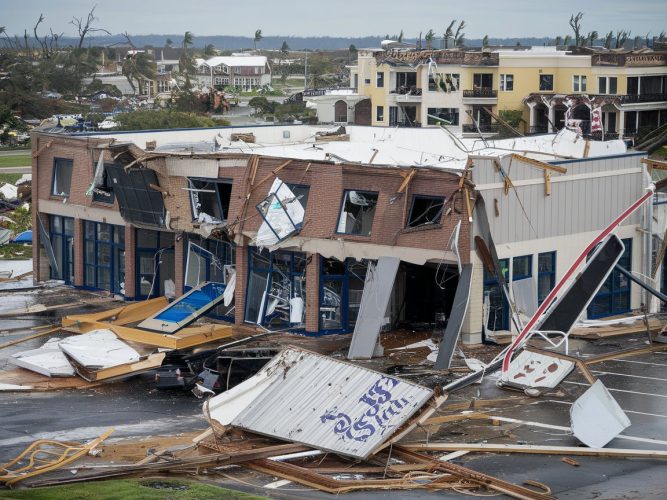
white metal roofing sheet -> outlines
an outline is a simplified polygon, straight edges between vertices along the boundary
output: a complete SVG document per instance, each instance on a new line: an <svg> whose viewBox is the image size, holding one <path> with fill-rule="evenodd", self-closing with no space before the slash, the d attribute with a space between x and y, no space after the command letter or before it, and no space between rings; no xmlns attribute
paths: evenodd
<svg viewBox="0 0 667 500"><path fill-rule="evenodd" d="M432 396L432 390L382 373L300 349L292 347L283 351L272 360L256 375L242 384L210 400L203 412L224 425L228 424L261 434L301 443L343 455L365 458L384 442Z"/></svg>

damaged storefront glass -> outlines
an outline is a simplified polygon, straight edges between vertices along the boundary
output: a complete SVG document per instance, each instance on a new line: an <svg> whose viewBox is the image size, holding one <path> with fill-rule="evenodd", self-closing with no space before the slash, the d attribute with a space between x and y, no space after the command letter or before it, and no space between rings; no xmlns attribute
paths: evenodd
<svg viewBox="0 0 667 500"><path fill-rule="evenodd" d="M259 324L268 328L302 327L305 320L306 294L306 279L305 275L306 259L305 254L300 252L278 251L270 253L266 250L259 251L256 247L249 247L249 256L248 286L246 302L245 318L247 322Z"/></svg>
<svg viewBox="0 0 667 500"><path fill-rule="evenodd" d="M50 225L50 231L49 235L58 271L57 275L52 269L50 278L63 280L67 284L74 284L74 219L70 217L51 215L49 219Z"/></svg>
<svg viewBox="0 0 667 500"><path fill-rule="evenodd" d="M361 191L349 190L344 193L343 203L339 219L337 230L338 233L353 235L370 236L378 197L377 193Z"/></svg>
<svg viewBox="0 0 667 500"><path fill-rule="evenodd" d="M335 331L349 331L353 329L357 319L362 298L368 264L366 260L358 261L350 257L343 262L336 259L322 258L321 262L319 320L320 331L330 332Z"/></svg>
<svg viewBox="0 0 667 500"><path fill-rule="evenodd" d="M140 229L136 229L136 248L135 252L137 261L136 288L138 298L146 298L167 295L173 295L173 285L175 278L174 245L174 234L170 233Z"/></svg>
<svg viewBox="0 0 667 500"><path fill-rule="evenodd" d="M166 214L162 193L154 188L160 186L156 173L152 170L144 168L131 168L127 170L119 163L104 166L117 199L121 215L125 221L134 224L164 227Z"/></svg>
<svg viewBox="0 0 667 500"><path fill-rule="evenodd" d="M185 293L205 282L214 282L225 286L225 300L214 308L208 315L220 319L233 321L235 308L234 293L236 282L236 274L234 262L235 247L229 242L218 240L206 239L193 235L189 235L184 286Z"/></svg>

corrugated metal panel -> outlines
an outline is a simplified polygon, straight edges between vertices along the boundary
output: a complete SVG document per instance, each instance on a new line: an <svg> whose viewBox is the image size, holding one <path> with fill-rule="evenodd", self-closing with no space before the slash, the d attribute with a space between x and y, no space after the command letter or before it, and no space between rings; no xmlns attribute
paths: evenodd
<svg viewBox="0 0 667 500"><path fill-rule="evenodd" d="M384 442L434 394L430 389L361 367L297 348L290 348L283 351L265 366L257 375L243 383L246 397L233 389L210 400L205 410L214 419L225 412L224 406L243 405L239 412L233 410L231 425L261 434L304 444L343 455L364 458Z"/></svg>
<svg viewBox="0 0 667 500"><path fill-rule="evenodd" d="M508 174L514 182L533 179L540 182L533 184L516 186L516 193L511 188L507 196L501 187L484 188L484 184L498 184L501 180L492 163L486 160L476 160L473 180L482 188L481 192L487 202L486 206L493 237L496 245L601 230L626 207L639 197L643 191L643 178L639 168L633 171L639 161L638 157L621 157L577 162L562 165L568 168L568 174L563 175L557 174L552 175L551 196L546 196L544 192L543 171L530 167L513 164ZM640 213L636 212L625 221L624 225L639 224ZM591 178L574 178L567 180L567 176L589 174ZM495 216L494 199L498 202L500 216Z"/></svg>

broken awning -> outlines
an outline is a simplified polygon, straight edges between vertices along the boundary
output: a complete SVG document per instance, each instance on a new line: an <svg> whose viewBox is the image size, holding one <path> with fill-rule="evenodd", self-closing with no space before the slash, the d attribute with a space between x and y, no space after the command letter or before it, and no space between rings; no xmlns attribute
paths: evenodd
<svg viewBox="0 0 667 500"><path fill-rule="evenodd" d="M263 218L263 222L256 235L256 246L261 247L274 245L299 231L302 225L305 212L303 207L298 198L286 184L277 177L273 183L268 195L262 202L257 205L257 209Z"/></svg>
<svg viewBox="0 0 667 500"><path fill-rule="evenodd" d="M364 459L392 436L396 430L424 405L433 394L432 390L391 376L291 346L275 357L253 377L208 401L204 406L204 415L224 426L233 426L280 439L297 442L343 455Z"/></svg>
<svg viewBox="0 0 667 500"><path fill-rule="evenodd" d="M138 326L141 328L168 333L173 333L193 322L198 318L214 308L224 298L225 284L213 282L204 282L150 317L141 322Z"/></svg>

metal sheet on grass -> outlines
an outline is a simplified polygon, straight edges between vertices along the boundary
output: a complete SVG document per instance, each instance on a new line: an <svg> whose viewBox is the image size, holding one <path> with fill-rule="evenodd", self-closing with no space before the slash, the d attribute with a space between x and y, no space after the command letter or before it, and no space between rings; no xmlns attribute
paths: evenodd
<svg viewBox="0 0 667 500"><path fill-rule="evenodd" d="M433 394L432 390L388 375L297 348L291 347L281 352L253 377L210 400L204 407L204 414L226 426L230 425L260 434L305 444L320 449L357 458L366 458L427 402Z"/></svg>

